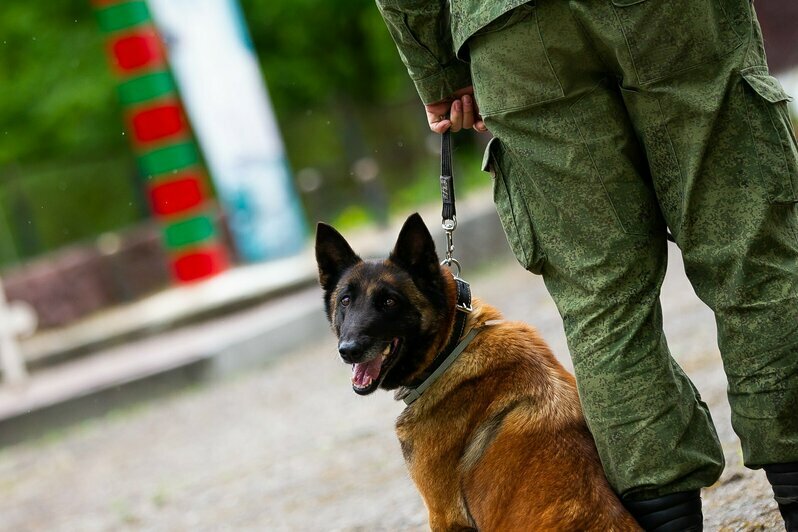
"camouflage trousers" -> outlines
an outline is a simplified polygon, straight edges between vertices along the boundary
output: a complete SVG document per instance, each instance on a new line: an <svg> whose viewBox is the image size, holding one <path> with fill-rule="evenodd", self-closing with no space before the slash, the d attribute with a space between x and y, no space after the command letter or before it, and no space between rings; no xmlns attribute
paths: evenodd
<svg viewBox="0 0 798 532"><path fill-rule="evenodd" d="M750 467L798 460L798 155L783 88L768 72L759 25L749 0L538 0L509 11L467 41L476 100L494 138L487 149L485 166L494 176L495 200L509 243L521 264L542 276L562 315L585 413L610 482L619 494L637 500L711 485L721 474L724 458L710 414L690 380L671 357L663 332L659 294L666 267L668 228L683 255L686 272L698 296L714 311L735 431L741 439L744 461Z"/></svg>

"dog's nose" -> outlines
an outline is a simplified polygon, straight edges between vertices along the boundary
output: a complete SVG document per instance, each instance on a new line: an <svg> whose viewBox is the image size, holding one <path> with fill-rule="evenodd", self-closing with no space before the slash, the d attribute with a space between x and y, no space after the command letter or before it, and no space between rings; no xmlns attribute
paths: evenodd
<svg viewBox="0 0 798 532"><path fill-rule="evenodd" d="M348 363L354 363L359 354L362 353L362 347L356 340L346 340L339 342L338 349L342 359Z"/></svg>

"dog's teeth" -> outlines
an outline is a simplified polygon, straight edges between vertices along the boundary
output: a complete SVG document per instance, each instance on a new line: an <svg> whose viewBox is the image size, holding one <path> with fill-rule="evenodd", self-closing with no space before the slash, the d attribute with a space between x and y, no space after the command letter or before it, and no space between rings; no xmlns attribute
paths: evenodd
<svg viewBox="0 0 798 532"><path fill-rule="evenodd" d="M363 380L362 385L363 388L365 388L369 386L372 382L372 378L370 376L366 375Z"/></svg>
<svg viewBox="0 0 798 532"><path fill-rule="evenodd" d="M382 354L385 356L389 355L391 350L391 344L389 344L384 350Z"/></svg>

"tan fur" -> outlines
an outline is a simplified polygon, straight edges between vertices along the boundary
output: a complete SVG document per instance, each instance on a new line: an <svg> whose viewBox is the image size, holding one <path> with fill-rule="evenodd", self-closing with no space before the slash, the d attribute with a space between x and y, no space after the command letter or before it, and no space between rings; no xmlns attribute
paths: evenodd
<svg viewBox="0 0 798 532"><path fill-rule="evenodd" d="M432 328L434 325L435 314L433 309L429 308L423 295L417 288L413 282L407 281L399 284L398 286L402 292L416 309L420 311L421 315L421 328L426 330Z"/></svg>
<svg viewBox="0 0 798 532"><path fill-rule="evenodd" d="M397 418L396 429L411 476L425 500L433 532L477 528L481 531L623 531L640 530L633 518L626 512L606 481L594 444L583 418L573 376L562 367L535 330L524 323L502 321L498 310L475 300L465 328L482 327L482 331L443 376ZM425 356L429 360L445 345L453 325L450 319L442 329L439 342Z"/></svg>

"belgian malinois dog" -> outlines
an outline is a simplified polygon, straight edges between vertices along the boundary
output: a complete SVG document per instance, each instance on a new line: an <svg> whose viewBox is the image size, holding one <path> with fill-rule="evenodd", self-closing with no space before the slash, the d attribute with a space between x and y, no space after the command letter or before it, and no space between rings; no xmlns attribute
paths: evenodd
<svg viewBox="0 0 798 532"><path fill-rule="evenodd" d="M523 323L503 321L499 311L475 299L465 319L462 335L474 338L454 361L397 419L396 430L410 474L425 502L432 531L474 530L487 531L628 531L641 529L609 487L581 410L574 377L564 369L535 330ZM318 224L315 249L327 316L338 339L339 356L352 367L352 387L356 394L367 395L379 388L394 390L398 400L407 397L429 374L444 349L451 345L457 319L458 284L450 271L439 264L432 237L419 214L409 216L388 259L363 261L336 230L322 223Z"/></svg>

